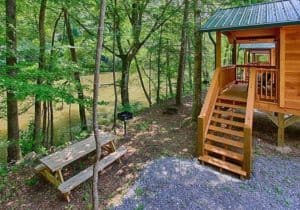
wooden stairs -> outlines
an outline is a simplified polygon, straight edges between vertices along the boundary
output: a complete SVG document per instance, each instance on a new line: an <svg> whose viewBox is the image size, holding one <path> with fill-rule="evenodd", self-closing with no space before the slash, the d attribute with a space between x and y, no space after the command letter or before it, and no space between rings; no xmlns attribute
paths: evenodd
<svg viewBox="0 0 300 210"><path fill-rule="evenodd" d="M247 106L247 99L233 96L223 95L221 91L217 97L216 101L214 104L211 115L208 121L207 127L204 135L203 150L204 151L203 156L200 156L199 159L202 163L207 163L213 165L217 167L222 171L224 169L231 172L235 173L243 177L247 176L247 172L243 169L244 159L244 129L246 113L245 111Z"/></svg>

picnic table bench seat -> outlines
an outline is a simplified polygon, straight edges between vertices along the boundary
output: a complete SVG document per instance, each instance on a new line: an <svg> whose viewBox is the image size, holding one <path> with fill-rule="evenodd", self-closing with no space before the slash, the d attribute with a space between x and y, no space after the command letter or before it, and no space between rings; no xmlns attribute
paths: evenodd
<svg viewBox="0 0 300 210"><path fill-rule="evenodd" d="M63 194L70 193L70 191L93 176L93 166L90 166L76 175L67 180L59 185L58 188ZM100 167L99 165L99 170L98 172L102 171L116 160L123 156L126 152L127 151L125 147L121 146L123 147L119 147L115 152L111 153L110 154L99 161Z"/></svg>
<svg viewBox="0 0 300 210"><path fill-rule="evenodd" d="M73 144L60 151L58 151L40 159L41 164L37 165L35 168L36 171L43 176L63 193L68 202L70 201L70 196L69 198L70 191L88 179L93 175L93 165L80 172L76 175L72 177L65 181L63 176L62 169L66 166L79 159L87 155L96 150L96 143L93 134L86 139ZM100 164L99 172L111 164L115 161L120 159L127 151L125 147L116 148L113 141L116 139L116 136L110 133L106 132L101 132L100 135L101 148L110 153L103 158L99 160Z"/></svg>

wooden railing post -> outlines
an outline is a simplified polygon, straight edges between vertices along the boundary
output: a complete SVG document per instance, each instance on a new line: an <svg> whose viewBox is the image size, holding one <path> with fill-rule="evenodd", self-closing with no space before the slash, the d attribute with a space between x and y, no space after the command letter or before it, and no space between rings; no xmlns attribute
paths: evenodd
<svg viewBox="0 0 300 210"><path fill-rule="evenodd" d="M247 174L246 177L247 178L249 179L251 174L252 160L252 127L249 127L245 126L244 129L244 137L244 155L243 170L246 171Z"/></svg>
<svg viewBox="0 0 300 210"><path fill-rule="evenodd" d="M204 143L205 139L206 123L206 118L205 116L203 117L199 117L198 120L198 136L197 153L198 158L199 156L203 156L204 154Z"/></svg>
<svg viewBox="0 0 300 210"><path fill-rule="evenodd" d="M250 178L252 163L252 133L254 105L255 96L256 82L256 71L253 67L253 69L250 69L250 75L248 87L248 92L247 103L245 120L244 133L244 154L243 169L247 174L246 178Z"/></svg>

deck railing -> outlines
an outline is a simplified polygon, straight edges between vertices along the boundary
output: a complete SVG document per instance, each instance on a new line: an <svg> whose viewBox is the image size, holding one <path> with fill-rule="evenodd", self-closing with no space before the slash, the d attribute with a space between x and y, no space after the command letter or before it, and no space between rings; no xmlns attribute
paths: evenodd
<svg viewBox="0 0 300 210"><path fill-rule="evenodd" d="M204 143L205 139L208 129L208 124L209 120L212 115L215 103L220 90L220 79L221 69L217 68L214 73L214 75L212 79L212 82L209 88L203 105L201 111L200 115L198 117L198 133L198 151L197 151L199 156L203 156L204 154Z"/></svg>
<svg viewBox="0 0 300 210"><path fill-rule="evenodd" d="M236 68L236 81L242 83L240 82L244 83L248 83L249 82L249 78L250 66L246 65L237 65Z"/></svg>
<svg viewBox="0 0 300 210"><path fill-rule="evenodd" d="M278 101L278 92L279 87L278 74L279 70L271 68L270 69L264 68L255 68L256 74L256 99L257 101L266 102L277 103Z"/></svg>
<svg viewBox="0 0 300 210"><path fill-rule="evenodd" d="M228 66L226 67L222 67L220 70L220 77L219 75L220 83L220 88L224 88L232 83L236 81L236 66Z"/></svg>

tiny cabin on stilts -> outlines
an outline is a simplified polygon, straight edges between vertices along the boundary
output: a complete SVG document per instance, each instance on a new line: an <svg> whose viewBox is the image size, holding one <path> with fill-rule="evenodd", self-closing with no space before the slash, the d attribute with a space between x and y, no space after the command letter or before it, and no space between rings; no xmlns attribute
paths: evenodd
<svg viewBox="0 0 300 210"><path fill-rule="evenodd" d="M201 29L202 32L216 32L216 68L205 101L198 119L198 130L199 160L203 163L213 164L223 170L227 170L246 178L250 178L252 162L252 136L253 114L255 109L265 112L271 120L278 128L277 146L284 146L284 129L300 120L300 4L300 0L282 0L272 2L219 10L210 18ZM232 66L222 66L222 36L226 37L232 48Z"/></svg>

